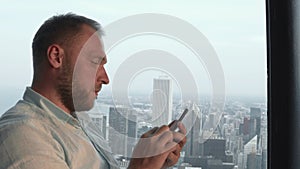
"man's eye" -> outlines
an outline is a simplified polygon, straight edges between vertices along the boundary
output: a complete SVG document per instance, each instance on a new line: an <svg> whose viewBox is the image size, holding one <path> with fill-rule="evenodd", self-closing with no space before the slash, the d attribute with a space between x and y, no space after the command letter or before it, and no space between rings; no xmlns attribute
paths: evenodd
<svg viewBox="0 0 300 169"><path fill-rule="evenodd" d="M90 61L95 64L100 64L102 59L100 58L95 58Z"/></svg>

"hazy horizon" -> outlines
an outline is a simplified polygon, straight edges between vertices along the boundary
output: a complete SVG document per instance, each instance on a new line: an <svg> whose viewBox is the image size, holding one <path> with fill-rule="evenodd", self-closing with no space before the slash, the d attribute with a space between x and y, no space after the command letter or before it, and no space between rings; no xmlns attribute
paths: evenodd
<svg viewBox="0 0 300 169"><path fill-rule="evenodd" d="M64 1L38 2L33 1L10 1L6 0L1 3L0 18L2 22L2 27L0 44L3 49L0 65L0 77L3 81L0 83L1 93L1 107L5 107L12 106L18 99L22 97L24 89L31 84L32 77L33 73L31 51L31 44L34 34L42 23L48 18L54 15L71 12L89 17L100 22L104 29L109 25L125 17L139 14L148 13L167 15L177 18L198 29L213 47L217 55L223 70L225 81L225 91L226 97L231 96L251 96L266 97L267 91L266 34L265 7L265 2L258 0L252 0L240 1L236 0L222 1L215 0L203 2L194 0L187 2L177 0L171 1L162 1L156 0L149 2L143 2L135 0L128 2L109 1L105 2L93 1L88 2L82 1L75 1L71 3ZM120 77L116 72L131 56L139 52L151 49L155 49L165 51L169 53L179 60L189 69L197 87L199 94L212 94L212 89L211 78L207 71L203 62L196 57L194 52L174 38L157 34L144 34L129 38L116 45L113 49L107 52L108 57L107 72L112 82L107 86L103 87L103 94L109 91L116 78ZM145 92L147 94L151 93L152 83L152 79L162 72L156 69L139 72L132 78L127 89L129 94ZM174 83L175 93L179 91L180 87L178 84L187 83L191 82L181 82L176 84L176 78ZM139 22L131 28L140 27ZM183 34L189 34L182 29ZM154 24L156 21L148 21ZM158 60L159 63L164 60Z"/></svg>

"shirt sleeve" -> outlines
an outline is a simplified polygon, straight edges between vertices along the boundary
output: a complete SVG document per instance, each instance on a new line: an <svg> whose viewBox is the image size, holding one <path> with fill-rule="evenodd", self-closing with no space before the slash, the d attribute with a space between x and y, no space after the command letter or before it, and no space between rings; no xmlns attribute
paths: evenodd
<svg viewBox="0 0 300 169"><path fill-rule="evenodd" d="M68 165L64 158L65 158L64 152L60 145L47 130L43 130L41 127L34 124L27 120L26 123L24 122L17 123L17 124L1 126L0 129L0 169L42 169L69 169Z"/></svg>

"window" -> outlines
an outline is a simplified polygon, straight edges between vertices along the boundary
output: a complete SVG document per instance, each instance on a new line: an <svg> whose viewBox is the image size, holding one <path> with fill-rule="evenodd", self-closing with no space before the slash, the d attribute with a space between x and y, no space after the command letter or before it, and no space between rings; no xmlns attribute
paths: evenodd
<svg viewBox="0 0 300 169"><path fill-rule="evenodd" d="M179 116L185 107L190 111L184 122L188 130L188 140L181 158L176 167L180 168L197 167L207 168L212 167L248 169L267 169L267 140L268 136L267 95L267 86L266 14L264 1L254 0L240 1L236 0L222 1L198 1L194 0L187 2L177 1L156 1L142 2L138 1L122 2L75 2L71 3L54 1L46 5L32 2L5 2L0 8L0 17L3 23L0 41L3 51L0 64L1 92L0 113L3 113L20 98L26 86L30 86L32 78L31 43L34 33L45 19L56 13L72 12L90 17L100 22L106 33L104 40L108 61L106 66L111 82L108 86L104 86L97 100L94 108L89 112L92 118L99 127L111 146L115 144L112 138L117 137L126 140L123 146L113 147L114 153L119 155L123 166L127 165L125 157L129 157L136 141L140 135L154 126L168 123Z"/></svg>

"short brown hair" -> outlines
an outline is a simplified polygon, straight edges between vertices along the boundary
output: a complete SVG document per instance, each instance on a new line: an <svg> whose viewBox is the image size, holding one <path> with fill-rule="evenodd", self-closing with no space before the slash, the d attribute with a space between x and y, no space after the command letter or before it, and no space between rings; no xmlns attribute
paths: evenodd
<svg viewBox="0 0 300 169"><path fill-rule="evenodd" d="M47 50L49 46L55 43L63 46L67 44L73 40L80 32L83 24L89 25L101 34L102 34L101 27L99 23L91 19L78 15L72 13L63 14L54 16L45 21L38 30L34 37L32 44L33 64L34 71L35 73L39 64L45 59L47 54Z"/></svg>

